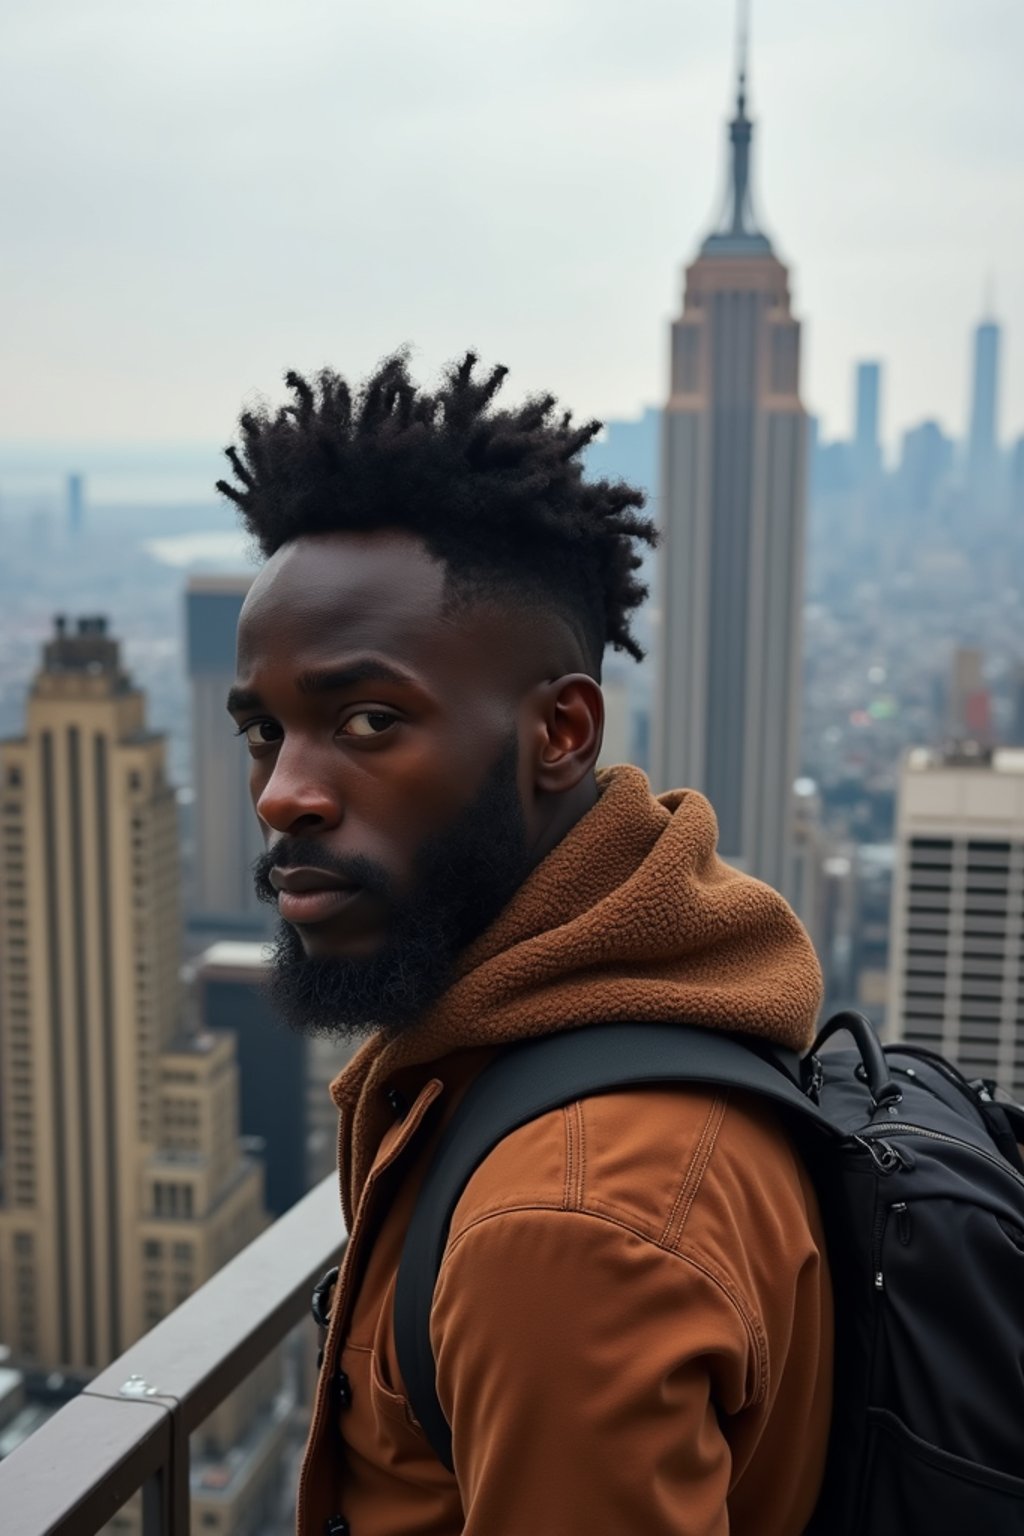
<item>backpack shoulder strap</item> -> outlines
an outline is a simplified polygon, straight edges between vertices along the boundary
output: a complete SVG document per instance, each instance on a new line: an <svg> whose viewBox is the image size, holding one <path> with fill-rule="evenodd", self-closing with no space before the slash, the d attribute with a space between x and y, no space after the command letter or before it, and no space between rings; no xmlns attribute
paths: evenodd
<svg viewBox="0 0 1024 1536"><path fill-rule="evenodd" d="M453 1471L451 1432L438 1401L429 1326L435 1287L455 1207L475 1168L508 1133L545 1113L584 1096L628 1086L671 1082L733 1087L756 1092L834 1132L830 1123L798 1086L798 1059L793 1052L760 1052L726 1034L678 1023L630 1023L586 1026L514 1045L493 1060L472 1085L446 1128L422 1186L404 1243L396 1283L394 1324L399 1368L411 1406L439 1460Z"/></svg>

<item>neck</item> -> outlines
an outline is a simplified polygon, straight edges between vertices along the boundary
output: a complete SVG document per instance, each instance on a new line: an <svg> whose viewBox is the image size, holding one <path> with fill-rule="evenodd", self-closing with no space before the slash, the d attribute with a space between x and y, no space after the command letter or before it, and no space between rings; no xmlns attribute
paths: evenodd
<svg viewBox="0 0 1024 1536"><path fill-rule="evenodd" d="M572 828L597 802L599 795L595 776L592 771L572 790L554 797L550 818L543 827L532 849L531 869L536 867L562 840Z"/></svg>

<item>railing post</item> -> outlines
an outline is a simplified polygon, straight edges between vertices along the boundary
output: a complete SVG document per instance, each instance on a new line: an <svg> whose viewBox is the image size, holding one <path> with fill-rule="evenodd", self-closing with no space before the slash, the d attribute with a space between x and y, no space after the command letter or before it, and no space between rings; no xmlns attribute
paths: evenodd
<svg viewBox="0 0 1024 1536"><path fill-rule="evenodd" d="M190 1536L191 1522L191 1501L189 1471L189 1440L185 1429L180 1405L172 1399L162 1399L170 1411L170 1453L168 1459L142 1487L142 1536Z"/></svg>

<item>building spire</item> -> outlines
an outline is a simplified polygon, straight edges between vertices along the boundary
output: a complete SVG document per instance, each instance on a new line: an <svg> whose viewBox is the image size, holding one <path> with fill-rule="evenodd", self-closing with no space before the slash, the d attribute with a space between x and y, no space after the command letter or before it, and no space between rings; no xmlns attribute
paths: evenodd
<svg viewBox="0 0 1024 1536"><path fill-rule="evenodd" d="M729 174L724 210L715 232L703 244L704 253L735 254L770 253L770 243L758 229L753 210L750 185L750 163L753 126L746 112L749 38L749 0L737 0L737 80L736 113L729 125Z"/></svg>
<svg viewBox="0 0 1024 1536"><path fill-rule="evenodd" d="M749 0L738 0L737 11L737 71L738 81L737 104L737 119L745 119L747 62L749 38Z"/></svg>

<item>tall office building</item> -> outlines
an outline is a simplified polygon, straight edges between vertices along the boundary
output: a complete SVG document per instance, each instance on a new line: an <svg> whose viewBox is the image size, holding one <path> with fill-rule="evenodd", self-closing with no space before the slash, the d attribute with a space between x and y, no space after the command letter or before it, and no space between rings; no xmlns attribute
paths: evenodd
<svg viewBox="0 0 1024 1536"><path fill-rule="evenodd" d="M1018 437L1012 447L1010 455L1010 504L1011 516L1020 523L1024 525L1024 435Z"/></svg>
<svg viewBox="0 0 1024 1536"><path fill-rule="evenodd" d="M949 735L956 741L971 741L984 745L992 745L991 695L984 678L984 654L976 648L959 647L954 652L951 670L948 722Z"/></svg>
<svg viewBox="0 0 1024 1536"><path fill-rule="evenodd" d="M722 855L783 890L788 882L793 788L797 765L806 474L806 418L799 396L800 330L791 312L787 272L754 220L750 190L751 123L746 112L745 73L741 66L736 113L730 125L730 173L725 217L687 269L683 312L671 329L671 389L664 416L661 513L660 700L654 711L653 777L657 790L689 785L709 795L718 816Z"/></svg>
<svg viewBox="0 0 1024 1536"><path fill-rule="evenodd" d="M245 575L192 575L186 591L187 656L191 690L195 859L189 918L191 924L221 935L254 935L266 932L270 923L269 909L256 901L251 868L263 845L248 788L249 757L233 734L224 703L235 672L235 637L239 614L252 577Z"/></svg>
<svg viewBox="0 0 1024 1536"><path fill-rule="evenodd" d="M986 319L977 326L974 335L972 387L968 444L967 475L968 486L975 510L990 511L998 490L999 453L998 434L1000 327L993 319Z"/></svg>
<svg viewBox="0 0 1024 1536"><path fill-rule="evenodd" d="M68 531L72 537L78 537L82 532L84 516L84 479L81 474L73 473L68 476L66 487L67 521Z"/></svg>
<svg viewBox="0 0 1024 1536"><path fill-rule="evenodd" d="M881 449L879 433L880 409L881 363L871 361L857 364L855 379L855 415L853 449L853 460L857 481L860 486L869 486L876 481L881 469Z"/></svg>
<svg viewBox="0 0 1024 1536"><path fill-rule="evenodd" d="M823 823L821 796L814 779L798 778L794 786L793 799L794 826L790 854L791 862L787 888L790 902L803 923L816 949L821 954L824 942L827 893L826 870L830 850Z"/></svg>
<svg viewBox="0 0 1024 1536"><path fill-rule="evenodd" d="M25 736L0 742L0 1126L4 1145L0 1189L0 1336L18 1366L84 1380L110 1362L264 1228L262 1168L242 1153L238 1131L238 1077L234 1037L187 1028L179 979L180 911L175 793L165 774L165 738L146 729L144 694L131 683L103 617L80 618L74 630L59 616L29 693ZM197 1439L202 1454L220 1454L274 1395L276 1362L270 1361L257 1390L224 1406ZM221 1529L234 1531L229 1500ZM116 1528L135 1529L130 1511Z"/></svg>
<svg viewBox="0 0 1024 1536"><path fill-rule="evenodd" d="M933 513L937 507L940 493L953 465L954 449L952 442L936 421L926 421L904 433L899 468L899 476L902 502L914 516L922 517Z"/></svg>
<svg viewBox="0 0 1024 1536"><path fill-rule="evenodd" d="M309 1076L310 1038L288 1028L272 1011L263 987L268 967L267 946L255 941L227 940L208 946L195 963L194 980L199 1017L206 1030L229 1030L237 1041L242 1135L259 1141L266 1174L266 1204L274 1216L284 1214L311 1186L308 1134L310 1089ZM327 1086L350 1051L336 1045L337 1066L318 1084L323 1105L321 1120L330 1118L327 1148L333 1159L336 1149L337 1114Z"/></svg>
<svg viewBox="0 0 1024 1536"><path fill-rule="evenodd" d="M1009 744L1024 748L1024 660L1020 660L1013 667L1010 683L1011 703L1009 730Z"/></svg>
<svg viewBox="0 0 1024 1536"><path fill-rule="evenodd" d="M977 749L943 753L917 748L907 755L901 769L890 953L888 1036L939 1050L955 1059L968 1077L993 1078L1018 1097L1024 1096L1024 751Z"/></svg>
<svg viewBox="0 0 1024 1536"><path fill-rule="evenodd" d="M29 695L25 736L0 746L1 828L0 920L4 1179L0 1219L0 1336L20 1359L84 1375L106 1364L179 1300L186 1275L191 1288L222 1263L236 1230L254 1236L263 1224L261 1170L239 1160L233 1096L237 1095L234 1041L184 1033L179 975L180 916L175 794L165 775L165 738L146 729L144 694L132 685L102 618L80 618L73 633L60 616Z"/></svg>

